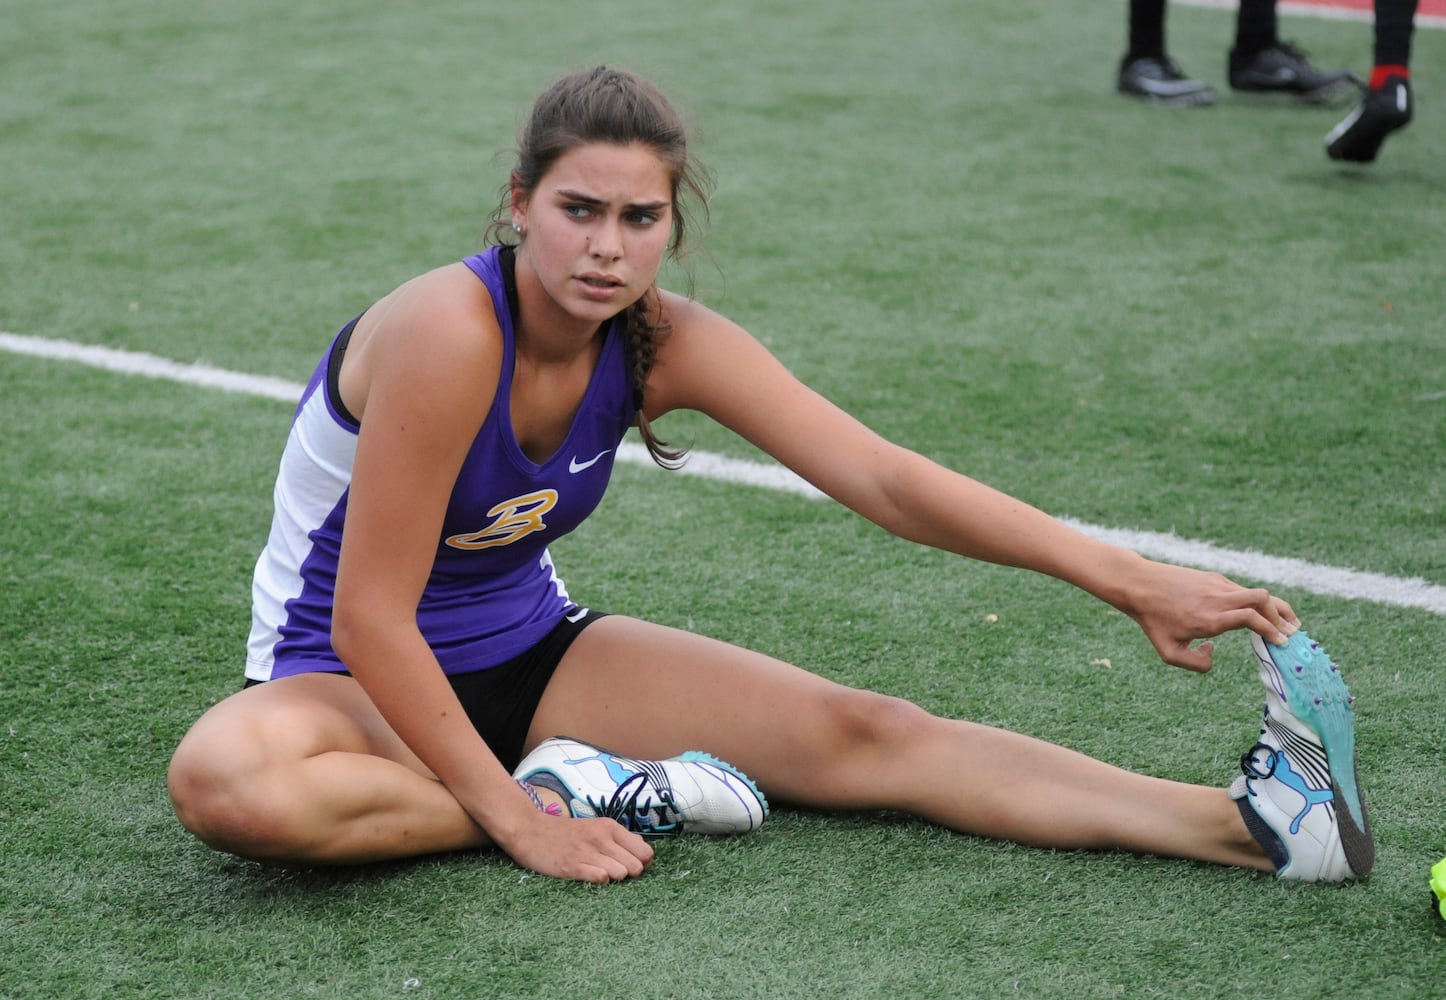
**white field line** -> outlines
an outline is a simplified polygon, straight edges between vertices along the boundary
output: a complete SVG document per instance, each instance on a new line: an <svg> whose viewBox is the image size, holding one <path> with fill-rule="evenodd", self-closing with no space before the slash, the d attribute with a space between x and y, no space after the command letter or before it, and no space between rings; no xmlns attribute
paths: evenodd
<svg viewBox="0 0 1446 1000"><path fill-rule="evenodd" d="M1278 586L1323 595L1426 610L1446 616L1446 587L1418 578L1400 578L1247 551L1234 550L1165 533L1109 528L1063 519L1081 532L1164 561L1209 569ZM233 372L203 364L184 364L153 355L0 332L0 351L75 362L112 371L247 394L295 405L304 386L280 379ZM816 498L823 494L782 466L729 458L705 452L692 452L682 473ZM632 464L652 465L643 445L628 441L619 448L618 459Z"/></svg>
<svg viewBox="0 0 1446 1000"><path fill-rule="evenodd" d="M149 354L8 333L0 331L0 349L15 353L75 362L120 373L155 378L273 399L296 405L305 386L282 379L237 373L199 363L186 364Z"/></svg>
<svg viewBox="0 0 1446 1000"><path fill-rule="evenodd" d="M1294 3L1284 0L1277 5L1278 12L1285 15L1311 17L1323 19L1372 22L1374 17L1373 11L1331 6L1313 3ZM1238 10L1238 0L1171 0L1177 4L1184 6ZM1415 19L1416 28L1446 29L1446 16L1418 14ZM1365 49L1369 55L1369 44Z"/></svg>

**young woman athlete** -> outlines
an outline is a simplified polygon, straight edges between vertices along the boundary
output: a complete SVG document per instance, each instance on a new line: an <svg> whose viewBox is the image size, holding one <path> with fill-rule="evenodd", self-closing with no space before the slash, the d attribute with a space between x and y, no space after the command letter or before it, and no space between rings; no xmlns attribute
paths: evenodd
<svg viewBox="0 0 1446 1000"><path fill-rule="evenodd" d="M1058 848L1116 849L1192 858L1312 879L1364 876L1371 842L1355 784L1350 707L1329 659L1308 643L1287 603L1214 574L1157 563L1086 537L1027 505L888 442L797 381L758 341L718 313L655 285L664 255L679 252L704 191L677 113L651 84L630 73L603 67L563 77L536 101L491 230L491 250L418 276L380 299L339 333L303 394L280 465L271 535L257 565L246 687L207 711L178 746L168 777L180 821L211 847L285 864L339 864L495 845L526 869L598 883L641 875L654 855L642 833L748 831L764 819L767 796L823 809L897 809L969 833ZM602 494L620 441L631 426L664 464L676 457L653 433L652 421L678 408L707 413L845 505L904 539L1065 579L1133 617L1166 662L1199 672L1211 668L1210 637L1237 627L1252 630L1267 692L1266 722L1230 792L1138 775L1025 735L934 716L901 699L846 687L753 651L620 615L597 615L568 598L546 546L586 517ZM1010 781L997 781L997 760L1010 759Z"/></svg>

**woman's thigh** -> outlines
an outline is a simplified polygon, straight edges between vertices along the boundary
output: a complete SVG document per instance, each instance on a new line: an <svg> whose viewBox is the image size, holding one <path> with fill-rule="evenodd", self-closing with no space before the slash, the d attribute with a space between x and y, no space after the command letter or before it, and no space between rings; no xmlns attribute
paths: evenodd
<svg viewBox="0 0 1446 1000"><path fill-rule="evenodd" d="M695 634L616 615L598 621L579 636L562 660L539 705L528 738L528 748L553 735L567 735L637 758L664 758L686 750L703 750L730 762L757 781L771 797L820 805L859 804L857 790L842 786L862 780L869 769L887 770L905 742L946 724L905 701L841 685L774 658Z"/></svg>
<svg viewBox="0 0 1446 1000"><path fill-rule="evenodd" d="M433 775L390 727L354 678L339 674L312 673L286 677L245 688L216 704L199 719L181 742L176 755L181 764L208 761L212 767L263 767L280 765L334 751L371 755L400 763L424 777Z"/></svg>

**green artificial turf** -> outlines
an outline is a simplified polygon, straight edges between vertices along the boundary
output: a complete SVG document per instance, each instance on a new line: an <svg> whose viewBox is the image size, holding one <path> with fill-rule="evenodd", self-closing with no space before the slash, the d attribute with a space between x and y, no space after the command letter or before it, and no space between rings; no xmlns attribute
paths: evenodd
<svg viewBox="0 0 1446 1000"><path fill-rule="evenodd" d="M336 327L402 279L476 250L524 106L556 74L598 61L633 66L657 78L699 124L698 151L719 176L706 252L693 258L698 295L748 326L805 379L888 436L1062 515L1365 571L1446 583L1446 297L1445 34L1417 32L1418 116L1370 168L1329 163L1320 139L1345 111L1223 97L1215 108L1164 112L1113 93L1125 10L1021 0L942 3L340 3L10 0L0 28L0 331L106 346L302 382ZM780 808L758 834L734 841L667 841L645 879L602 889L535 878L497 855L441 857L354 871L277 872L206 851L173 820L163 786L168 755L197 714L239 685L252 563L268 528L272 478L290 414L284 403L0 352L0 997L91 997L1434 997L1446 981L1446 926L1429 913L1428 868L1446 852L1442 703L1446 619L1430 611L1282 590L1344 668L1357 700L1360 765L1378 837L1379 865L1367 884L1327 889L1163 858L1038 851L963 837L895 815L830 816ZM1058 582L918 549L821 500L623 465L597 517L554 552L578 599L761 648L834 678L906 696L934 711L1019 729L1151 774L1223 785L1254 737L1261 698L1241 635L1221 640L1216 671L1201 678L1162 666L1129 620ZM1219 87L1232 29L1229 11L1170 8L1172 52ZM1323 65L1365 66L1369 27L1282 14L1284 28ZM736 458L758 457L719 429L682 414L659 423L665 437Z"/></svg>

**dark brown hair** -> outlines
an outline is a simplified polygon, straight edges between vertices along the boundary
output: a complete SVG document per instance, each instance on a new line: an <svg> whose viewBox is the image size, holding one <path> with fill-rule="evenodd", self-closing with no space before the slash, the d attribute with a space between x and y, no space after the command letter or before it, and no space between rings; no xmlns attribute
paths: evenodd
<svg viewBox="0 0 1446 1000"><path fill-rule="evenodd" d="M705 221L711 178L705 168L689 157L687 125L666 97L653 84L631 71L601 66L563 76L538 97L518 134L515 164L485 233L488 244L516 242L509 222L514 188L530 195L559 158L578 146L594 143L641 144L653 150L668 170L671 184L672 228L668 249L669 258L680 263L685 253L695 210ZM655 286L625 311L626 353L638 410L636 426L653 460L667 469L681 465L686 449L674 449L656 436L642 410L644 386L655 361L658 346L669 331Z"/></svg>

